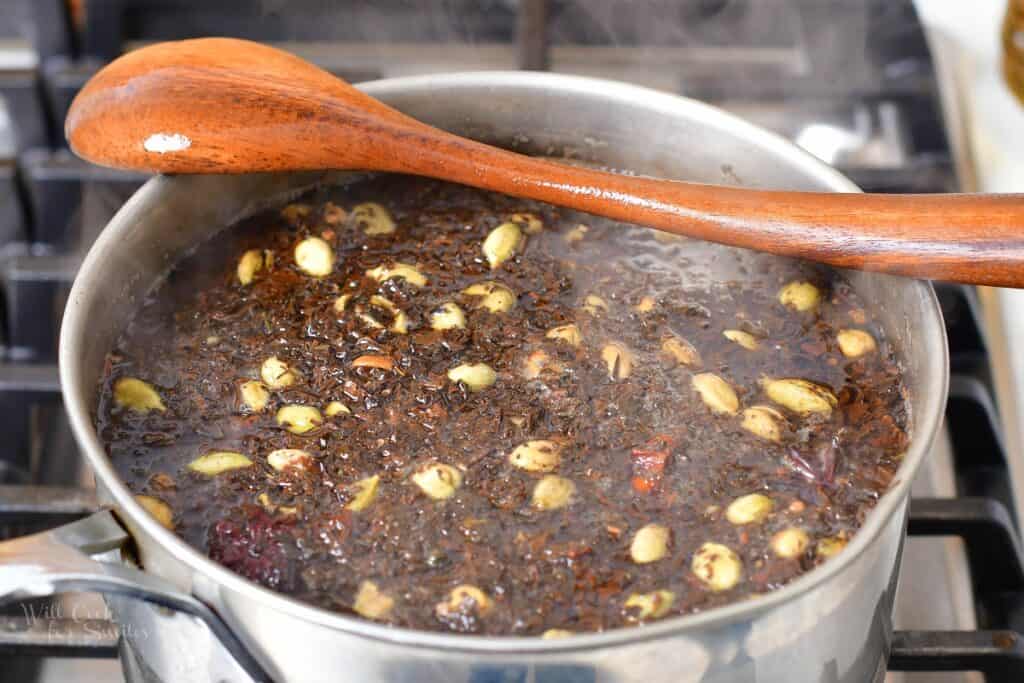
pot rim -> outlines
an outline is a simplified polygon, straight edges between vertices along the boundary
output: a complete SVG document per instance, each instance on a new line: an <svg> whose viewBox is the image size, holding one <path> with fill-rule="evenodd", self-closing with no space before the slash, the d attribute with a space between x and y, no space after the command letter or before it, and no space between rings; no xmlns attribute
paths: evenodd
<svg viewBox="0 0 1024 683"><path fill-rule="evenodd" d="M934 401L932 411L914 410L914 436L893 482L840 555L784 586L750 601L737 602L694 614L674 617L636 627L575 635L571 638L546 640L536 636L478 636L432 632L387 626L352 616L330 612L265 588L219 565L160 524L142 508L114 470L96 432L86 402L74 399L96 389L81 386L76 375L78 342L89 329L84 303L89 295L83 282L101 271L104 253L115 248L142 208L158 204L176 178L161 175L147 181L116 213L84 258L68 299L59 344L60 381L71 428L97 477L123 513L193 571L270 609L335 630L400 646L479 654L538 655L585 651L648 641L726 625L771 609L817 587L839 574L878 537L886 523L904 508L912 479L939 430L945 400ZM641 101L655 111L686 112L690 118L715 127L726 125L742 138L774 152L795 167L804 169L838 192L860 192L850 179L785 139L706 103L640 86L594 78L549 73L477 71L392 78L360 84L358 88L378 97L431 87L438 90L468 86L502 88L545 86L568 96L598 92L613 95L625 101ZM911 289L925 301L927 325L914 334L939 336L941 352L927 357L925 373L938 378L942 397L948 391L948 347L939 304L930 282L914 281Z"/></svg>

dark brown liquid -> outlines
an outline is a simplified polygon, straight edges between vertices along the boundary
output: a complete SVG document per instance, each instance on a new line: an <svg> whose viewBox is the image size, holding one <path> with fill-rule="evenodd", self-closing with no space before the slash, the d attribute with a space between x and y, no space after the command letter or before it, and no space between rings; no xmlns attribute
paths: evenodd
<svg viewBox="0 0 1024 683"><path fill-rule="evenodd" d="M384 621L405 627L497 634L539 634L547 629L600 630L635 623L638 609L623 607L628 595L665 589L676 594L669 614L691 613L777 588L825 560L817 551L822 538L849 539L891 480L907 443L907 416L899 368L882 333L848 285L827 271L688 240L656 241L654 232L439 182L399 177L383 177L305 198L313 211L293 223L270 211L223 232L185 259L146 303L109 357L96 423L113 461L132 489L170 504L177 533L230 568L258 582L329 610L350 611L361 582L372 581L395 602ZM829 415L785 414L780 442L767 441L741 428L742 415L713 414L690 385L696 372L714 372L734 386L742 408L770 404L759 381L766 377L800 377L833 389L840 406ZM542 475L512 467L507 454L528 439L558 439L564 447L556 473L577 486L571 506L543 512L531 506L531 491ZM514 257L492 272L480 247L489 231L522 210L536 214L546 226ZM259 377L260 364L271 355L286 361L302 377L255 416L242 410L238 385ZM730 590L712 591L690 571L694 552L708 540L737 552L743 566L743 580ZM378 201L391 211L399 229L392 235L369 238L349 221L327 226L322 213L326 199L346 209L361 201ZM301 436L277 425L274 412L288 402L322 407L336 399L352 410ZM155 385L168 410L141 415L114 405L112 382L126 375ZM316 280L296 268L292 249L304 236L324 234L337 255L332 275ZM464 483L448 500L432 501L409 478L432 461L459 467ZM633 562L629 546L637 529L652 522L671 529L667 556L648 565ZM478 308L461 290L480 280L499 280L517 295L516 307L500 315ZM775 510L760 524L733 525L723 514L730 501L756 491L770 496ZM187 464L209 450L239 451L253 459L253 466L208 477L187 470ZM389 313L366 304L373 294L385 295L409 316L409 334L371 328L353 312L360 305L387 324ZM816 312L797 312L778 303L778 290L793 279L812 280L824 294ZM474 394L445 377L451 366L485 361L499 374L495 385ZM374 281L364 271L396 261L416 264L430 282L419 289L402 280ZM855 360L842 356L835 341L839 328L869 330L878 350ZM245 287L236 278L237 259L250 248L273 250L274 263ZM702 356L702 368L687 368L668 359L659 346L670 333L688 340ZM792 526L806 531L811 543L797 558L779 558L771 548L772 536ZM264 459L279 448L304 449L315 458L312 469L274 471ZM466 330L432 331L429 313L450 300L466 310ZM480 587L493 604L484 611L470 599L446 614L434 608L462 583ZM353 481L380 474L379 495L365 511L346 510ZM611 341L632 351L630 376L612 380L600 350ZM578 348L544 337L548 328L576 322L583 340ZM524 377L524 358L540 348L552 364L535 380ZM352 368L352 360L364 353L389 356L395 369ZM746 330L760 341L753 352L723 337L724 329ZM585 295L603 297L609 310L596 316L581 309ZM637 468L652 453L666 463L660 476ZM564 236L581 222L590 227L582 241L569 245ZM355 295L344 314L333 309L340 293ZM657 302L648 313L634 309L645 295Z"/></svg>

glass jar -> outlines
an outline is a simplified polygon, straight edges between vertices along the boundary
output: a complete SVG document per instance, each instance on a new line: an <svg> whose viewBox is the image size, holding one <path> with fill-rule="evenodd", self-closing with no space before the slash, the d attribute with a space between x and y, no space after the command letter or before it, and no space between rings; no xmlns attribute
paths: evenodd
<svg viewBox="0 0 1024 683"><path fill-rule="evenodd" d="M1011 90L1024 104L1024 0L1009 0L1003 30L1002 40L1003 46L1003 73Z"/></svg>

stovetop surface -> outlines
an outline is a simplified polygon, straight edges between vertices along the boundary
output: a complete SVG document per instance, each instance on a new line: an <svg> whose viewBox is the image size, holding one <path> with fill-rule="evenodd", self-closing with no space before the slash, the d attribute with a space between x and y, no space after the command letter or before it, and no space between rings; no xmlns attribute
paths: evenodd
<svg viewBox="0 0 1024 683"><path fill-rule="evenodd" d="M81 256L104 223L145 178L92 167L74 158L61 143L60 122L75 91L105 61L138 42L206 34L237 35L278 42L351 80L475 68L538 68L627 80L708 100L781 134L845 172L866 190L888 192L943 192L959 188L947 109L943 111L935 67L911 2L804 0L753 3L736 0L696 0L681 3L539 0L427 3L387 1L377 3L251 2L251 12L190 0L155 3L122 0L89 4L90 13L68 15L65 3L38 1L0 18L0 340L0 414L7 438L0 450L0 483L18 488L0 488L0 535L9 536L45 527L85 511L89 500L34 488L29 485L81 486L89 484L59 407L55 369L56 336L63 299ZM1005 473L1007 460L977 297L971 287L938 286L949 333L953 373L946 429L913 488L910 525L896 607L891 683L982 680L968 669L987 670L991 681L1012 680L1024 660L1024 581L1017 535L1019 523ZM0 652L7 656L0 680L120 680L120 666L110 658L117 637L97 599L77 598L49 611L0 617ZM922 668L952 670L948 673L904 673Z"/></svg>

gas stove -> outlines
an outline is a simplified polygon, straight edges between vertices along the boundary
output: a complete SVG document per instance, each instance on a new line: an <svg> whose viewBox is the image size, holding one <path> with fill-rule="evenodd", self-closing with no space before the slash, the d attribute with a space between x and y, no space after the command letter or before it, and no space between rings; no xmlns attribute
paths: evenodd
<svg viewBox="0 0 1024 683"><path fill-rule="evenodd" d="M677 3L606 0L584 3L561 0L341 3L256 1L224 10L196 0L65 3L58 0L39 0L0 20L0 285L3 295L0 358L0 414L6 437L0 452L0 539L37 531L86 515L97 505L60 408L56 365L56 335L64 298L81 256L107 220L146 178L88 166L63 147L60 121L78 87L107 60L141 42L209 34L238 36L277 42L351 81L417 73L496 68L547 69L629 81L706 100L783 135L844 172L866 190L882 192L943 192L974 188L961 152L961 113L939 88L942 66L931 53L911 2L818 0L695 0ZM1021 465L1010 459L995 392L1003 378L994 359L1006 353L1005 331L995 328L974 288L936 283L950 341L952 376L945 429L915 484L895 611L889 682L1024 680L1024 559L1019 540L1020 518L1011 481ZM0 612L1 681L151 680L125 650L119 629L97 597L77 595Z"/></svg>

